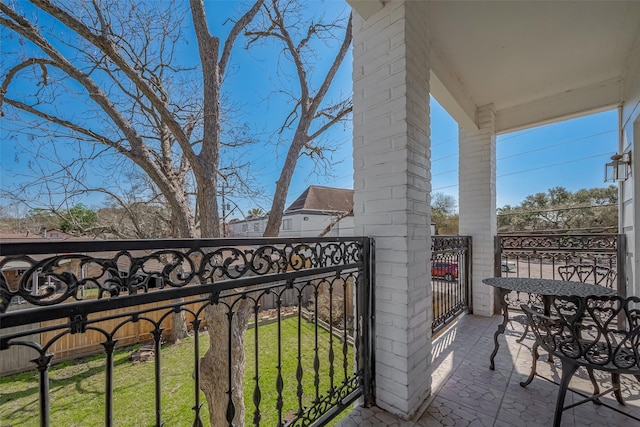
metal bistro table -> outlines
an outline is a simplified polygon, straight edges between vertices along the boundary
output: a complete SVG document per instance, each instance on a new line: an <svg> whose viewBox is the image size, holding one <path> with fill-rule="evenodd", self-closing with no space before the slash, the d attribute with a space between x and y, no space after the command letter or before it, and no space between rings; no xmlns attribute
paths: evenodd
<svg viewBox="0 0 640 427"><path fill-rule="evenodd" d="M499 299L504 321L499 325L497 330L494 335L494 349L490 357L490 369L495 370L494 359L499 348L498 337L500 334L504 334L506 326L509 320L507 295L513 291L539 295L542 296L545 313L547 316L551 302L551 298L555 296L571 296L586 297L591 295L598 296L603 296L616 295L617 293L614 289L608 288L602 286L580 282L547 279L535 278L526 278L496 277L481 280L483 283L497 288L499 292Z"/></svg>

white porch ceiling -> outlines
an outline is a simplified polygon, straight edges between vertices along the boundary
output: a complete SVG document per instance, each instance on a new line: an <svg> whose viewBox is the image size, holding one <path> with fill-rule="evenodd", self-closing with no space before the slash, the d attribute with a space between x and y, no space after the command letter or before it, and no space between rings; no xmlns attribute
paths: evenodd
<svg viewBox="0 0 640 427"><path fill-rule="evenodd" d="M632 58L640 53L640 1L432 1L429 19L431 42L432 94L462 126L474 126L476 108L492 103L496 110L497 132L504 132L614 107L623 102L623 84ZM368 1L347 0L365 19L381 9L386 1Z"/></svg>

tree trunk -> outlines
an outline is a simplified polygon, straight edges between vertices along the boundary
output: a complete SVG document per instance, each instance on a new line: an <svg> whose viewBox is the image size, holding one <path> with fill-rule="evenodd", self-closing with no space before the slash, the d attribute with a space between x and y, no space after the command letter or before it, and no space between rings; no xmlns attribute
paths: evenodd
<svg viewBox="0 0 640 427"><path fill-rule="evenodd" d="M229 418L235 426L244 426L244 397L243 382L245 362L244 345L244 336L250 315L248 300L236 301L233 309L229 309L226 304L221 303L209 305L204 312L211 344L208 350L201 360L200 364L201 374L200 387L204 394L209 405L210 425L215 427L230 425ZM228 386L231 378L231 387Z"/></svg>
<svg viewBox="0 0 640 427"><path fill-rule="evenodd" d="M253 5L233 26L219 56L220 48L220 40L211 34L208 27L203 0L190 0L193 22L199 49L203 78L203 90L204 126L201 152L192 166L198 185L197 203L199 210L201 237L219 237L220 233L217 199L217 181L219 169L220 125L220 90L226 66L236 39L251 21L262 6L264 0L256 0ZM201 375L200 388L204 393L208 403L211 425L215 427L229 425L228 417L232 419L234 425L244 425L243 377L245 360L244 351L244 335L249 317L248 302L244 299L234 306L235 313L229 313L225 305L220 303L209 306L204 310L210 337L210 345L205 355L201 360Z"/></svg>
<svg viewBox="0 0 640 427"><path fill-rule="evenodd" d="M218 212L217 189L217 172L213 169L198 166L194 168L194 174L196 178L198 186L197 196L198 214L200 226L200 234L202 238L220 238L220 218Z"/></svg>
<svg viewBox="0 0 640 427"><path fill-rule="evenodd" d="M279 178L276 184L276 188L268 220L263 235L265 237L278 237L280 228L284 211L285 202L292 178L301 150L306 139L306 131L308 128L308 123L301 120L298 130L295 135L292 143L289 149Z"/></svg>
<svg viewBox="0 0 640 427"><path fill-rule="evenodd" d="M185 338L188 334L188 330L184 313L184 311L181 311L174 313L173 317L172 330L170 336L168 337L168 341L173 344L179 344L181 340ZM173 300L174 303L184 303L184 297L179 299Z"/></svg>
<svg viewBox="0 0 640 427"><path fill-rule="evenodd" d="M187 337L188 333L184 311L180 310L180 311L174 313L172 317L172 325L171 334L167 338L168 342L172 344L178 344L183 339ZM184 302L184 298L178 298L171 301L174 303L178 303L182 305ZM161 260L166 264L166 260L162 256ZM182 270L180 267L180 273Z"/></svg>

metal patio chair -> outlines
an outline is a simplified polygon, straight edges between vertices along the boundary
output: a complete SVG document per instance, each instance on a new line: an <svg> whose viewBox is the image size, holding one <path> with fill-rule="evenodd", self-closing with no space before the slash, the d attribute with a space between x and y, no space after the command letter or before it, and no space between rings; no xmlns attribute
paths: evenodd
<svg viewBox="0 0 640 427"><path fill-rule="evenodd" d="M551 316L546 316L525 305L521 306L526 315L530 327L535 336L535 342L532 349L533 358L531 375L521 384L524 388L530 383L535 375L539 346L561 360L562 376L555 409L554 426L560 426L563 411L590 401L600 404L599 397L612 392L619 403L624 405L621 391L620 374L631 374L640 380L640 298L636 297L623 298L618 296L597 297L591 296L586 298L572 297L554 297ZM586 368L594 388L594 392L592 396L568 406L563 406L569 383L577 369L582 366ZM593 374L594 369L611 373L613 387L601 392Z"/></svg>

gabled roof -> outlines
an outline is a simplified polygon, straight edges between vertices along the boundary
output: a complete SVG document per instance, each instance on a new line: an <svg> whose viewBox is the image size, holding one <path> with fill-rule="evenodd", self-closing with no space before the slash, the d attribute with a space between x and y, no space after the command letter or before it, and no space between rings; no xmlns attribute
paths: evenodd
<svg viewBox="0 0 640 427"><path fill-rule="evenodd" d="M329 212L347 212L353 209L353 198L354 190L311 185L284 211L287 213L291 213L295 211L310 210Z"/></svg>

